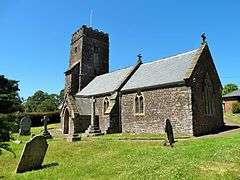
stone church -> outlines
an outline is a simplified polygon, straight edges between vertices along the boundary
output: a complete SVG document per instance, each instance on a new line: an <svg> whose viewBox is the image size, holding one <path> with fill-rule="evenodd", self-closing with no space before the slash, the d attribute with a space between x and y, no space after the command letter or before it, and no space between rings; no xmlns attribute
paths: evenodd
<svg viewBox="0 0 240 180"><path fill-rule="evenodd" d="M61 120L62 132L72 138L76 137L78 133L153 133L164 133L166 119L170 120L175 134L193 136L197 136L213 132L224 126L223 117L221 90L222 86L207 43L204 36L200 45L197 49L171 56L151 62L143 63L139 54L135 64L123 69L109 72L109 38L108 34L83 25L80 29L73 34L71 41L69 66L65 73L65 95L63 104L61 110Z"/></svg>

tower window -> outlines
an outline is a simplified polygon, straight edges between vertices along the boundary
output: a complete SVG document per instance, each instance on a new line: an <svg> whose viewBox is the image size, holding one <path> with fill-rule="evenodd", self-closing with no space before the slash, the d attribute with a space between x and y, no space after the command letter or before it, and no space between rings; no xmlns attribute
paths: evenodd
<svg viewBox="0 0 240 180"><path fill-rule="evenodd" d="M139 115L140 114L144 114L144 99L142 93L138 93L135 97L135 103L134 101L135 107L135 114Z"/></svg>
<svg viewBox="0 0 240 180"><path fill-rule="evenodd" d="M99 53L99 48L96 46L94 46L94 53Z"/></svg>
<svg viewBox="0 0 240 180"><path fill-rule="evenodd" d="M76 46L74 49L74 50L75 55L78 51L78 48Z"/></svg>
<svg viewBox="0 0 240 180"><path fill-rule="evenodd" d="M99 51L99 47L95 46L94 47L93 51L94 50L93 56L94 66L94 70L95 74L99 75L100 69L100 64Z"/></svg>

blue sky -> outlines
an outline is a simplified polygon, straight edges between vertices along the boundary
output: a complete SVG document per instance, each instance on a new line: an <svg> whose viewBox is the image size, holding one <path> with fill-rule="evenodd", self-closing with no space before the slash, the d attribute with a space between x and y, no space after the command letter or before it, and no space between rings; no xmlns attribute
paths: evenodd
<svg viewBox="0 0 240 180"><path fill-rule="evenodd" d="M64 72L67 68L69 57L69 50L71 34L84 24L89 25L89 21L90 11L93 10L93 27L109 33L110 37L110 70L119 69L135 63L136 56L140 51L143 56L143 61L146 62L189 50L199 47L200 41L200 35L202 31L206 32L208 43L223 85L232 82L240 85L240 48L239 44L240 40L240 1L236 0L209 1L205 0L198 1L184 0L170 0L166 1L152 0L70 0L0 0L0 73L11 79L15 79L20 81L20 95L25 98L31 95L37 90L42 90L51 93L58 93L64 86Z"/></svg>

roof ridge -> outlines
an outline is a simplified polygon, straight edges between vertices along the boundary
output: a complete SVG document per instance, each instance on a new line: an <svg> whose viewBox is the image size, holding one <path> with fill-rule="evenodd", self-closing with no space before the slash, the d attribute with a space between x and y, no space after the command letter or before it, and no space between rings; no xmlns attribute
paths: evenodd
<svg viewBox="0 0 240 180"><path fill-rule="evenodd" d="M156 62L169 60L169 58L172 58L180 56L185 55L189 53L189 54L194 52L195 51L199 50L199 48L197 48L187 51L178 53L174 55L167 56L163 57L162 58L157 60L153 60L149 62L143 63L143 65L148 64L155 63Z"/></svg>
<svg viewBox="0 0 240 180"><path fill-rule="evenodd" d="M151 62L142 63L142 65L144 65L153 63L161 61L165 61L169 59L167 58L172 58L183 55L194 52L195 51L199 50L199 48L197 48L183 52L178 53L174 55L166 56L160 59L151 61ZM99 75L94 78L94 79L105 75L109 75L110 74L118 71L125 70L134 66L135 65L128 65L130 66L125 66L125 67L121 69L117 69L110 72Z"/></svg>
<svg viewBox="0 0 240 180"><path fill-rule="evenodd" d="M94 79L98 77L110 74L118 71L125 70L134 66L135 65L131 65L131 66L126 67L122 69L119 69L106 73L96 76Z"/></svg>
<svg viewBox="0 0 240 180"><path fill-rule="evenodd" d="M117 71L126 69L131 67L135 65L129 65L127 66L126 66L121 69L115 69L115 70L108 72L111 73Z"/></svg>

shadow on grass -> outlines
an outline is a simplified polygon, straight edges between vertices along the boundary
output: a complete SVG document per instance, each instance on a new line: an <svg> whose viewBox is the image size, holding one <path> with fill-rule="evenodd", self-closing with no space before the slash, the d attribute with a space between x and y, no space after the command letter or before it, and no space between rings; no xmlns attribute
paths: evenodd
<svg viewBox="0 0 240 180"><path fill-rule="evenodd" d="M240 128L240 126L236 125L224 125L223 127L218 130L217 129L214 133L213 131L213 134L217 134L223 132L229 131L233 130L238 129Z"/></svg>
<svg viewBox="0 0 240 180"><path fill-rule="evenodd" d="M51 167L58 166L60 164L55 162L54 162L52 163L43 165L41 168L42 169L48 168Z"/></svg>
<svg viewBox="0 0 240 180"><path fill-rule="evenodd" d="M4 177L5 176L0 176L0 179L3 179Z"/></svg>
<svg viewBox="0 0 240 180"><path fill-rule="evenodd" d="M226 123L223 127L212 132L207 134L199 135L198 137L206 135L214 135L230 131L235 130L240 128L240 126L236 125L226 125Z"/></svg>
<svg viewBox="0 0 240 180"><path fill-rule="evenodd" d="M240 126L236 125L225 125L222 129L222 131L227 131L231 130L238 129L240 128Z"/></svg>
<svg viewBox="0 0 240 180"><path fill-rule="evenodd" d="M52 167L57 166L60 164L58 163L54 162L52 163L43 165L39 167L36 167L30 170L26 170L19 172L16 173L20 173L18 174L23 173L30 171L35 171L42 170L43 169ZM0 177L1 179L1 175Z"/></svg>

